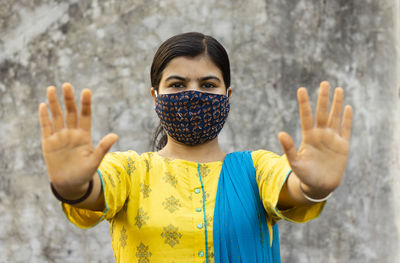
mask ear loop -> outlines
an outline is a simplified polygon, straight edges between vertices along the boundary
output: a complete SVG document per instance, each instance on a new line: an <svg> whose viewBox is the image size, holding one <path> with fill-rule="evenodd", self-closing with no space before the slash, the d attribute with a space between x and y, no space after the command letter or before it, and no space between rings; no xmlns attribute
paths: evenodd
<svg viewBox="0 0 400 263"><path fill-rule="evenodd" d="M155 91L155 95L157 99L158 98L158 94L157 90L153 90ZM156 105L154 108L155 112L157 108L157 107Z"/></svg>

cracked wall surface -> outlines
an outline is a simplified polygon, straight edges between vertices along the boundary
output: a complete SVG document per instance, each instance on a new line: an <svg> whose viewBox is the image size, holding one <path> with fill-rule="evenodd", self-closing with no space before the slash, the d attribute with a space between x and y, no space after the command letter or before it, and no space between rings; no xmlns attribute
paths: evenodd
<svg viewBox="0 0 400 263"><path fill-rule="evenodd" d="M400 195L399 160L400 136L400 72L397 63L399 47L399 4L397 0L335 0L331 1L251 0L247 1L229 0L182 1L178 0L127 0L123 1L103 0L54 0L0 0L0 262L114 262L108 224L104 222L90 230L80 230L66 220L58 203L51 194L41 152L39 123L37 113L39 103L45 101L46 86L71 82L75 88L77 100L83 87L93 91L93 137L95 143L108 132L116 132L120 138L112 150L132 149L141 153L149 150L149 143L153 130L158 123L150 93L150 66L154 53L162 41L177 33L199 31L216 37L227 49L231 59L233 96L230 115L219 139L225 151L267 149L282 154L277 135L280 130L289 131L298 146L301 138L296 99L296 88L306 86L314 103L319 82L324 79L345 89L345 102L354 107L354 121L350 157L343 183L326 205L323 213L317 220L301 225L281 221L280 228L282 262L286 263L399 262Z"/></svg>

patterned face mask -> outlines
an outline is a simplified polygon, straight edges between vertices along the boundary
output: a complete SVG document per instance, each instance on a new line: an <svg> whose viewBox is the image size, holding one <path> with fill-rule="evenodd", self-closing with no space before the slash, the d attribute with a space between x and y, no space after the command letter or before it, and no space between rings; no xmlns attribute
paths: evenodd
<svg viewBox="0 0 400 263"><path fill-rule="evenodd" d="M213 94L190 90L172 94L161 94L156 97L156 111L161 121L162 126L169 136L178 141L188 145L196 145L204 143L215 138L222 129L230 109L229 98L225 95Z"/></svg>

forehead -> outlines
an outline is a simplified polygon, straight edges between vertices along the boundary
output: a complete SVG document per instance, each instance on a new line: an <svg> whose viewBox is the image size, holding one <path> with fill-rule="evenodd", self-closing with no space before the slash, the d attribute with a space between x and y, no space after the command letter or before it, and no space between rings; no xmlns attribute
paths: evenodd
<svg viewBox="0 0 400 263"><path fill-rule="evenodd" d="M220 69L216 66L208 56L201 55L196 57L178 57L171 60L166 67L163 72L162 81L172 75L178 75L187 78L196 78L209 75L214 75L222 79L222 73Z"/></svg>

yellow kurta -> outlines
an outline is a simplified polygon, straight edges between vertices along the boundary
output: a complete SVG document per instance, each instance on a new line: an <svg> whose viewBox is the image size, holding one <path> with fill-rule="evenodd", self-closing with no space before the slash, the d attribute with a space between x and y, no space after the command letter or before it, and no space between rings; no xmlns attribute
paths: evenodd
<svg viewBox="0 0 400 263"><path fill-rule="evenodd" d="M205 262L207 255L210 262L214 262L213 235L213 215L219 176L223 162L197 163L179 159L169 159L161 156L155 152L150 152L139 155L133 151L108 153L100 165L99 173L102 180L106 205L105 212L97 212L73 207L63 203L63 209L69 220L80 228L89 228L106 218L110 223L113 250L117 262L138 262L142 263L157 262ZM318 216L322 210L324 203L282 211L276 208L280 191L290 171L290 167L285 157L281 157L271 152L259 150L251 153L256 172L256 177L262 201L267 213L267 219L270 232L273 223L278 220L284 219L296 222L305 222ZM208 243L206 248L206 234Z"/></svg>

